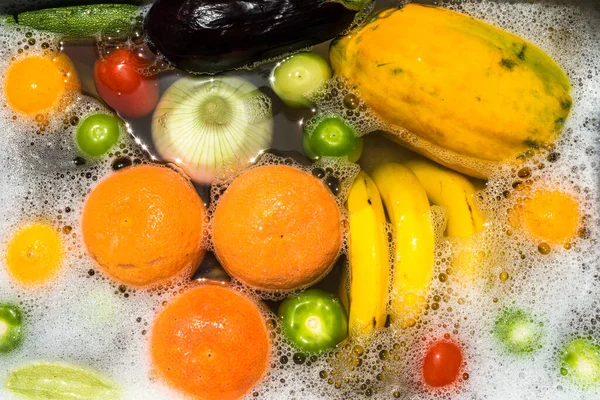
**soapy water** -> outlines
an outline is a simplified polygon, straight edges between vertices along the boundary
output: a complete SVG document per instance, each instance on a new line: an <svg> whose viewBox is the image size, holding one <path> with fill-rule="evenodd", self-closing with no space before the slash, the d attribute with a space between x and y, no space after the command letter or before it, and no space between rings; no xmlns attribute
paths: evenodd
<svg viewBox="0 0 600 400"><path fill-rule="evenodd" d="M296 352L282 337L274 315L265 310L273 338L271 366L265 379L247 397L266 399L342 399L346 398L409 399L526 399L530 398L567 399L592 399L600 397L598 388L582 389L561 376L558 351L571 338L585 334L600 339L596 326L600 320L600 298L598 241L600 192L598 187L600 139L600 47L600 32L596 26L597 14L574 6L472 2L446 2L444 6L484 19L532 41L551 55L567 72L573 86L573 107L563 134L552 150L525 154L517 165L494 169L488 183L478 194L478 202L486 217L487 225L470 246L478 257L478 271L473 283L466 283L456 276L454 260L461 242L438 239L434 277L425 310L414 328L403 329L392 325L368 343L348 343L327 354L312 356ZM79 225L84 198L99 180L112 172L114 160L125 158L133 163L152 161L143 132L132 123L134 138L126 128L108 158L94 160L79 156L73 137L78 120L93 112L109 112L101 103L81 95L58 116L45 119L44 128L14 116L7 107L0 108L1 173L0 178L0 235L3 250L12 231L30 221L46 220L59 230L67 251L65 262L55 281L34 290L13 283L4 268L0 268L0 301L18 304L24 312L26 338L19 350L0 356L0 382L12 369L34 361L65 361L91 367L121 386L124 399L183 399L154 377L148 355L148 340L155 315L171 297L186 289L184 285L148 291L121 286L106 277L86 254ZM507 223L507 215L519 200L540 186L563 190L577 199L584 217L584 231L566 247L553 245L548 254L541 254L538 243ZM492 332L495 321L505 308L524 308L543 323L542 348L532 353L517 357L507 352ZM421 361L430 342L446 338L460 344L466 358L456 385L444 390L425 389L421 377ZM0 28L0 70L4 71L13 57L60 49L61 43L51 36ZM321 106L320 112L362 109L349 107L361 102L329 88L331 109ZM298 133L276 131L276 148L286 134L299 144ZM234 287L250 296L265 296L234 282ZM283 159L268 155L260 162L279 162ZM10 399L12 395L1 388L0 397ZM282 150L300 146L283 144ZM356 124L366 131L372 127Z"/></svg>

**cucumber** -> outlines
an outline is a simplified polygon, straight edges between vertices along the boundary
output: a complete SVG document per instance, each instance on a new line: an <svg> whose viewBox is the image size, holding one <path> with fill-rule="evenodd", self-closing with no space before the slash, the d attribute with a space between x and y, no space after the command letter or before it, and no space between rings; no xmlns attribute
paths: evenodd
<svg viewBox="0 0 600 400"><path fill-rule="evenodd" d="M103 33L108 35L117 33L118 31L128 27L132 24L132 17L138 10L138 6L126 4L96 4L94 5L63 7L24 12L17 15L18 24L40 30L61 34L67 38L86 38Z"/></svg>
<svg viewBox="0 0 600 400"><path fill-rule="evenodd" d="M0 26L3 25L15 25L16 23L15 17L12 15L0 15Z"/></svg>

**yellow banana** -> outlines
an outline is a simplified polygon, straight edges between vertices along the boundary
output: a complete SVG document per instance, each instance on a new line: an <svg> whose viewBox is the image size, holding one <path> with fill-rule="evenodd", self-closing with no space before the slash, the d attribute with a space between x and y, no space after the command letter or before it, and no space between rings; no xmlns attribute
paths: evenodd
<svg viewBox="0 0 600 400"><path fill-rule="evenodd" d="M374 182L364 172L360 172L350 190L347 202L349 217L349 244L348 249L350 286L349 301L349 323L350 335L354 337L363 337L370 334L378 328L384 327L387 316L387 308L389 285L390 263L388 238L386 228L386 218L378 190Z"/></svg>
<svg viewBox="0 0 600 400"><path fill-rule="evenodd" d="M396 163L388 163L380 166L375 169L372 176L378 188L390 219L395 231L394 271L392 281L391 318L403 327L414 325L423 307L432 278L434 267L435 235L429 202L425 190L414 173L408 168Z"/></svg>
<svg viewBox="0 0 600 400"><path fill-rule="evenodd" d="M418 178L423 186L431 203L445 207L447 212L447 220L446 235L452 238L460 238L454 241L455 250L452 264L460 279L472 280L481 261L475 248L472 236L484 229L485 219L474 200L476 189L469 179L462 175L437 164L424 158L420 158L405 161L404 165L411 169Z"/></svg>
<svg viewBox="0 0 600 400"><path fill-rule="evenodd" d="M473 200L476 191L475 187L465 176L422 158L405 161L403 164L412 170L422 184L431 203L446 207L448 215L446 232L449 237L459 237L466 238L482 230L485 222L484 217Z"/></svg>

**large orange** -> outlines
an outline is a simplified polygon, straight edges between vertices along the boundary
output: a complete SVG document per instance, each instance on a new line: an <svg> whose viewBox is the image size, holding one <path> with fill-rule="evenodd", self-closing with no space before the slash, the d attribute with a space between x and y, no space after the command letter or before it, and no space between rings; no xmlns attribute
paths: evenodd
<svg viewBox="0 0 600 400"><path fill-rule="evenodd" d="M158 316L153 325L151 337L151 358L159 376L164 379L173 387L188 393L196 398L206 400L224 400L240 398L259 382L264 374L268 365L270 346L265 322L257 306L249 299L235 291L224 286L206 285L190 289L170 302Z"/></svg>
<svg viewBox="0 0 600 400"><path fill-rule="evenodd" d="M188 180L178 173L168 168L146 165L126 168L114 173L97 185L86 199L82 220L82 226L85 243L89 253L109 276L121 282L136 286L144 286L157 284L181 273L191 274L204 255L204 250L201 244L206 210L202 201Z"/></svg>
<svg viewBox="0 0 600 400"><path fill-rule="evenodd" d="M316 178L310 174L289 166L273 165L250 169L234 180L222 196L215 209L212 228L212 236L215 252L223 267L232 275L252 287L268 290L288 290L314 283L326 273L335 261L340 251L342 239L341 213L331 192Z"/></svg>

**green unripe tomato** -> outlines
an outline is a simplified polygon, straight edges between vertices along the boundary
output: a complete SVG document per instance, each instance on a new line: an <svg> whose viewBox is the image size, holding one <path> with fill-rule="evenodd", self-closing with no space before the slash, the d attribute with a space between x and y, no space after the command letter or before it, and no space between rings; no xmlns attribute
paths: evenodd
<svg viewBox="0 0 600 400"><path fill-rule="evenodd" d="M291 107L310 107L312 104L305 96L319 88L328 79L332 78L332 71L327 61L317 54L312 52L304 52L293 55L277 64L273 71L270 79L272 88L285 104Z"/></svg>
<svg viewBox="0 0 600 400"><path fill-rule="evenodd" d="M334 347L345 339L348 331L348 324L346 312L340 300L333 294L317 289L309 289L298 295L287 299L279 306L278 315L283 327L283 331L288 340L301 351L312 353L320 352Z"/></svg>
<svg viewBox="0 0 600 400"><path fill-rule="evenodd" d="M563 348L560 354L561 358L561 375L565 376L577 384L584 386L598 385L600 382L600 345L588 338L582 338L580 337L568 342Z"/></svg>
<svg viewBox="0 0 600 400"><path fill-rule="evenodd" d="M363 141L362 137L358 137L353 129L340 117L333 116L324 118L315 127L311 124L307 124L308 128L305 128L303 135L303 148L306 155L314 160L323 157L347 157L350 162L355 162L359 159L363 149Z"/></svg>
<svg viewBox="0 0 600 400"><path fill-rule="evenodd" d="M120 127L121 121L117 116L99 113L87 116L79 126L76 135L77 144L82 151L88 155L93 156L100 156L106 153L118 141L120 133Z"/></svg>
<svg viewBox="0 0 600 400"><path fill-rule="evenodd" d="M498 339L504 346L507 351L513 354L534 352L542 347L543 325L531 315L524 311L519 309L506 309L498 318L495 323L494 329L494 333Z"/></svg>
<svg viewBox="0 0 600 400"><path fill-rule="evenodd" d="M22 319L20 310L15 306L8 304L0 304L0 353L5 353L14 350L21 342L23 337L22 326Z"/></svg>

